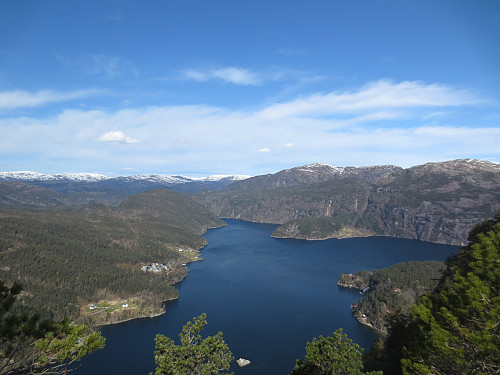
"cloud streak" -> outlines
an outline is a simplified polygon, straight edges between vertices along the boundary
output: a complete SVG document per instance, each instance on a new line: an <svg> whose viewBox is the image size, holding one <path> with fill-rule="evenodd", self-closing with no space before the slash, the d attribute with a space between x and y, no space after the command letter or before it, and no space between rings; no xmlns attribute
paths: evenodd
<svg viewBox="0 0 500 375"><path fill-rule="evenodd" d="M416 81L406 81L399 83L395 83L389 80L381 80L364 86L356 91L332 92L324 94L320 93L296 99L289 102L272 105L261 112L262 116L274 119L297 116L316 117L338 114L360 113L368 111L375 111L399 109L455 106L476 104L479 100L465 90L460 90L444 85L433 84L429 85Z"/></svg>
<svg viewBox="0 0 500 375"><path fill-rule="evenodd" d="M27 107L40 107L48 104L86 98L93 96L100 95L104 93L102 90L90 89L88 90L84 90L64 92L49 90L43 90L35 92L30 92L21 90L0 92L0 109L11 109Z"/></svg>

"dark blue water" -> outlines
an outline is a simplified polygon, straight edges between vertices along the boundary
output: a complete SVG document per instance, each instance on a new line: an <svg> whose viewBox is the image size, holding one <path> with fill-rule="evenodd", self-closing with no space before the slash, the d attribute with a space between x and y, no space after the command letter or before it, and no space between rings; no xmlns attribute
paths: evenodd
<svg viewBox="0 0 500 375"><path fill-rule="evenodd" d="M161 317L137 320L103 328L102 332L107 339L105 348L85 358L75 375L141 375L154 371L154 337L158 333L177 339L183 325L194 317L206 312L208 323L201 336L212 335L221 330L235 358L243 357L251 360L252 364L244 368L234 368L235 374L253 375L288 374L294 366L296 359L304 356L306 342L319 335L329 336L341 326L352 340L368 350L377 336L373 331L357 322L350 313L350 304L359 298L358 292L338 287L336 283L339 274L386 267L399 262L414 260L444 260L448 255L457 251L457 247L409 240L381 237L318 241L286 240L269 237L276 226L229 220L226 227L208 231L205 236L209 244L202 250L204 261L188 264L188 277L178 285L180 299L166 304L167 313Z"/></svg>

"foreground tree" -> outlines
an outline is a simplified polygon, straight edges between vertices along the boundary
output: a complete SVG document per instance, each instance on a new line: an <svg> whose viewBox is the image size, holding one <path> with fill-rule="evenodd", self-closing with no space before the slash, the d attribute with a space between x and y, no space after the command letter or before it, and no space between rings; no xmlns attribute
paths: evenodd
<svg viewBox="0 0 500 375"><path fill-rule="evenodd" d="M448 262L448 269L437 290L433 293L420 299L414 306L412 313L413 324L416 328L411 341L403 351L402 368L404 374L500 374L500 368L500 214L495 221L488 220L472 229L469 241L469 245L455 257Z"/></svg>
<svg viewBox="0 0 500 375"><path fill-rule="evenodd" d="M176 345L173 340L160 334L156 336L155 343L156 341L155 361L157 366L155 375L201 375L220 374L229 369L230 365L234 358L232 354L224 340L221 332L203 339L199 333L207 323L206 314L202 314L184 326L180 335L180 345Z"/></svg>
<svg viewBox="0 0 500 375"><path fill-rule="evenodd" d="M339 329L330 337L319 336L319 338L313 338L312 342L306 343L306 355L304 359L299 359L290 375L324 375L343 374L358 375L363 374L362 349L344 334L342 329ZM373 375L381 375L381 372L372 372Z"/></svg>
<svg viewBox="0 0 500 375"><path fill-rule="evenodd" d="M103 347L105 339L97 331L93 331L84 325L72 325L68 319L58 323L48 319L44 319L38 314L17 313L13 311L14 304L22 288L20 284L15 284L9 288L4 281L0 279L0 374L63 374L69 371L69 366L80 359L85 355Z"/></svg>

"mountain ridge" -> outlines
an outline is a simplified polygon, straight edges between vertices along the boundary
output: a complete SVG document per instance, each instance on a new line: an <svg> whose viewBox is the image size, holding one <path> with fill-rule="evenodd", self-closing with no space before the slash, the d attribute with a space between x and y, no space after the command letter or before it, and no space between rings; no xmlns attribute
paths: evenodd
<svg viewBox="0 0 500 375"><path fill-rule="evenodd" d="M246 175L211 175L207 177L191 177L179 175L153 174L143 174L124 176L112 177L102 174L81 172L83 173L62 173L48 174L31 171L13 171L9 172L0 172L0 181L58 181L62 180L79 181L98 181L118 179L143 180L150 180L167 182L172 183L183 183L197 181L219 181L225 179L236 181L242 180L251 177Z"/></svg>
<svg viewBox="0 0 500 375"><path fill-rule="evenodd" d="M449 161L428 163L404 169L396 166L386 166L333 168L320 164L293 168L270 175L259 176L231 184L226 189L216 192L198 194L195 198L220 217L267 223L281 224L272 235L281 238L319 239L377 235L417 239L426 241L460 245L466 242L469 229L476 224L495 215L500 208L500 164L477 159L458 159Z"/></svg>

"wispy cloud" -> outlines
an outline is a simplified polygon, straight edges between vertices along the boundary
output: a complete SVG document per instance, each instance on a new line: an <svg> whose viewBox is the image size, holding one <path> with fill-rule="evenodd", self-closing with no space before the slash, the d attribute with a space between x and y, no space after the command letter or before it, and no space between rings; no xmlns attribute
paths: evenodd
<svg viewBox="0 0 500 375"><path fill-rule="evenodd" d="M416 81L407 81L396 83L389 80L381 80L367 85L355 91L320 93L283 103L273 105L261 111L261 115L273 119L298 116L322 117L320 116L348 113L362 113L368 111L374 111L411 108L442 107L477 104L478 99L469 92L444 85L434 84L427 84Z"/></svg>
<svg viewBox="0 0 500 375"><path fill-rule="evenodd" d="M87 55L75 58L58 55L58 59L67 69L79 71L83 74L91 76L96 75L102 75L110 78L120 76L132 76L136 78L139 76L139 71L132 61L121 56L110 56L102 54L96 54L92 55Z"/></svg>
<svg viewBox="0 0 500 375"><path fill-rule="evenodd" d="M95 141L100 142L112 142L119 143L132 144L137 143L140 141L127 136L126 136L124 132L120 131L110 131L105 133L94 139Z"/></svg>
<svg viewBox="0 0 500 375"><path fill-rule="evenodd" d="M183 71L182 75L184 79L205 82L210 80L217 79L237 85L260 85L262 81L259 75L246 69L235 67L228 67L209 70L195 70L191 69Z"/></svg>
<svg viewBox="0 0 500 375"><path fill-rule="evenodd" d="M88 90L84 90L64 92L49 90L43 90L35 92L30 92L21 90L2 92L0 92L0 109L10 109L26 107L39 107L51 103L68 101L78 99L86 98L91 96L102 95L104 90L90 89Z"/></svg>

